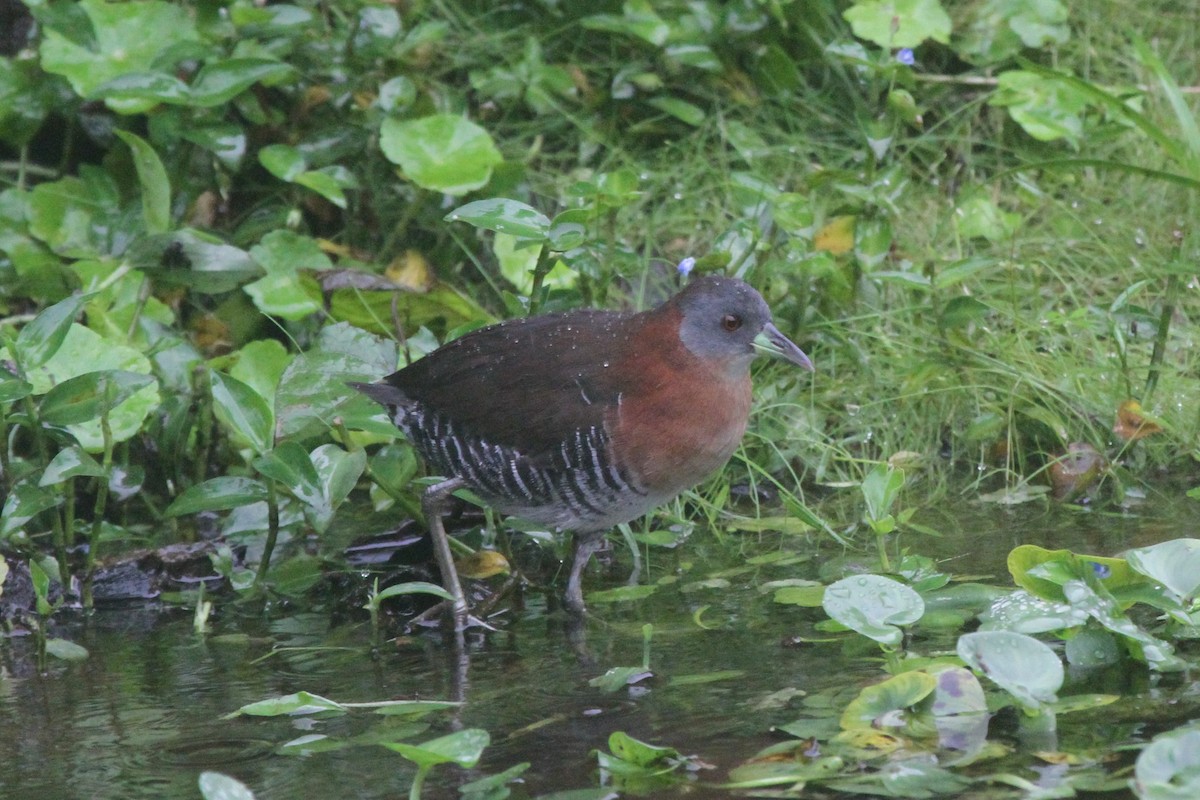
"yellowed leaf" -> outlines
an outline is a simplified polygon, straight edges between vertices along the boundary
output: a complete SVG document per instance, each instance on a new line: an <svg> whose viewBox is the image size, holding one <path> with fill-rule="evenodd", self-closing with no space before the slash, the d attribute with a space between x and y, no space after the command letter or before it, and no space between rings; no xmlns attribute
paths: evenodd
<svg viewBox="0 0 1200 800"><path fill-rule="evenodd" d="M856 216L851 215L846 215L833 218L814 235L814 248L821 251L825 251L835 255L845 254L853 249Z"/></svg>
<svg viewBox="0 0 1200 800"><path fill-rule="evenodd" d="M1137 440L1158 433L1162 432L1163 428L1156 419L1146 414L1137 400L1130 399L1122 403L1118 409L1116 421L1113 428L1113 432L1124 440L1129 441Z"/></svg>
<svg viewBox="0 0 1200 800"><path fill-rule="evenodd" d="M418 251L410 249L406 251L391 262L385 270L385 274L391 281L397 285L410 290L420 292L427 292L434 286L434 276L425 257Z"/></svg>
<svg viewBox="0 0 1200 800"><path fill-rule="evenodd" d="M499 574L507 574L511 571L509 563L501 553L493 550L480 550L456 561L456 566L460 575L467 578L480 579L487 578Z"/></svg>

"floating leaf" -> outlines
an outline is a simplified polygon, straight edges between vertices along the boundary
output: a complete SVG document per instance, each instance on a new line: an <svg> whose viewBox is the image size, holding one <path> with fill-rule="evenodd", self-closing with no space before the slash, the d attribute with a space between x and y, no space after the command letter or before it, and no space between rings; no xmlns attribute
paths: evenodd
<svg viewBox="0 0 1200 800"><path fill-rule="evenodd" d="M918 704L932 693L937 685L937 679L925 672L905 672L863 689L856 698L847 705L841 716L840 725L845 730L860 728L874 729L884 727L899 727L903 721L899 714L905 710Z"/></svg>
<svg viewBox="0 0 1200 800"><path fill-rule="evenodd" d="M383 746L398 753L421 767L425 768L444 763L455 763L464 768L473 767L479 760L483 751L490 743L490 736L486 730L478 729L466 729L416 745L395 742L383 743Z"/></svg>
<svg viewBox="0 0 1200 800"><path fill-rule="evenodd" d="M205 800L255 800L255 796L251 790L235 778L212 771L201 772L198 782L200 792Z"/></svg>
<svg viewBox="0 0 1200 800"><path fill-rule="evenodd" d="M1161 584L1186 601L1194 600L1200 592L1200 539L1183 538L1125 552L1127 562L1132 569Z"/></svg>
<svg viewBox="0 0 1200 800"><path fill-rule="evenodd" d="M1056 692L1061 688L1065 673L1060 659L1049 646L1027 635L1006 631L984 631L960 635L956 652L965 663L986 676L1014 697L1023 707L1038 709L1057 700Z"/></svg>
<svg viewBox="0 0 1200 800"><path fill-rule="evenodd" d="M1200 796L1200 729L1191 728L1167 733L1159 736L1140 753L1135 764L1134 787L1140 800L1194 800Z"/></svg>
<svg viewBox="0 0 1200 800"><path fill-rule="evenodd" d="M898 626L912 624L919 620L924 612L924 603L920 596L911 588L892 579L877 575L860 575L845 578L830 585L825 592L823 606L829 617L850 629L888 646L895 647L901 643L904 633Z"/></svg>

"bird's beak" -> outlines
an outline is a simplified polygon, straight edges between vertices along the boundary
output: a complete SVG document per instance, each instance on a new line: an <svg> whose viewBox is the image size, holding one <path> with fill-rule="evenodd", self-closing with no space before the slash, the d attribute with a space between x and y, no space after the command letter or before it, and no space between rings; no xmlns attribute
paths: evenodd
<svg viewBox="0 0 1200 800"><path fill-rule="evenodd" d="M810 359L799 347L776 328L773 324L768 322L764 327L762 331L753 341L753 345L759 352L788 361L809 371L814 371L814 367Z"/></svg>

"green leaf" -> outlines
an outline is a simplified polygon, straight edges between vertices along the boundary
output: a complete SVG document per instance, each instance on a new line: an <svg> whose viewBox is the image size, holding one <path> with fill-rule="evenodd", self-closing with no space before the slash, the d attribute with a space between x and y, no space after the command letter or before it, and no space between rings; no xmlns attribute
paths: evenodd
<svg viewBox="0 0 1200 800"><path fill-rule="evenodd" d="M377 605L384 600L394 597L411 594L430 594L446 600L454 600L454 596L442 587L428 582L420 581L410 581L405 583L395 584L387 587L372 596L372 602Z"/></svg>
<svg viewBox="0 0 1200 800"><path fill-rule="evenodd" d="M700 126L704 121L706 117L704 110L700 107L674 97L666 96L658 96L647 99L647 104L685 123L694 127Z"/></svg>
<svg viewBox="0 0 1200 800"><path fill-rule="evenodd" d="M130 372L146 376L151 370L149 359L138 350L106 339L83 325L71 324L61 346L47 362L37 369L28 371L27 377L36 394L49 393L66 381L85 374L107 371ZM157 381L151 378L149 382L113 409L108 417L113 440L119 443L137 434L145 419L161 402ZM103 448L103 439L99 419L69 426L70 432L85 450L95 453ZM117 390L126 383L142 379L116 378ZM69 400L59 388L55 402ZM85 413L82 408L72 411L62 408L63 413Z"/></svg>
<svg viewBox="0 0 1200 800"><path fill-rule="evenodd" d="M26 398L33 393L33 386L25 381L12 375L5 369L0 369L0 403L11 403Z"/></svg>
<svg viewBox="0 0 1200 800"><path fill-rule="evenodd" d="M223 105L256 83L285 78L293 72L293 67L281 62L258 58L226 58L208 64L200 70L191 88L188 105L203 108L209 108Z"/></svg>
<svg viewBox="0 0 1200 800"><path fill-rule="evenodd" d="M1195 600L1200 592L1200 539L1183 538L1129 551L1125 554L1128 565L1134 570L1161 584L1186 601Z"/></svg>
<svg viewBox="0 0 1200 800"><path fill-rule="evenodd" d="M255 796L251 790L235 778L211 771L205 771L200 774L198 781L198 786L204 800L255 800Z"/></svg>
<svg viewBox="0 0 1200 800"><path fill-rule="evenodd" d="M167 516L178 516L205 511L219 511L237 508L253 503L266 501L268 497L267 487L261 482L251 478L232 476L220 476L188 488L169 505L165 512Z"/></svg>
<svg viewBox="0 0 1200 800"><path fill-rule="evenodd" d="M894 726L895 722L890 719L895 714L916 705L933 693L938 682L932 675L922 672L904 672L879 683L864 688L846 707L841 716L840 724L843 730L860 729L875 729L885 726Z"/></svg>
<svg viewBox="0 0 1200 800"><path fill-rule="evenodd" d="M156 379L149 375L121 370L106 370L85 373L57 384L45 395L39 406L39 415L41 419L52 424L68 426L88 422L110 413L118 406L146 387L157 385Z"/></svg>
<svg viewBox="0 0 1200 800"><path fill-rule="evenodd" d="M456 209L445 216L445 221L464 221L478 228L504 233L523 239L545 240L550 227L550 220L531 206L518 201L502 198L490 198L469 203Z"/></svg>
<svg viewBox="0 0 1200 800"><path fill-rule="evenodd" d="M215 371L210 371L215 414L219 420L245 440L259 454L265 453L271 449L273 438L274 416L270 407L265 400L247 385L236 379Z"/></svg>
<svg viewBox="0 0 1200 800"><path fill-rule="evenodd" d="M319 505L323 499L320 483L320 479L306 450L295 441L284 441L255 460L254 467L262 474L282 484L304 503L311 505Z"/></svg>
<svg viewBox="0 0 1200 800"><path fill-rule="evenodd" d="M295 178L294 182L317 193L339 208L347 209L347 200L341 184L333 175L327 172L318 170L305 172Z"/></svg>
<svg viewBox="0 0 1200 800"><path fill-rule="evenodd" d="M1061 688L1064 678L1063 666L1057 655L1049 646L1027 635L1006 631L981 631L960 636L957 645L957 653L966 664L986 676L1011 695L1025 708L1040 709L1057 701L1056 693Z"/></svg>
<svg viewBox="0 0 1200 800"><path fill-rule="evenodd" d="M299 150L291 146L282 144L273 144L259 149L258 156L259 163L276 177L287 182L291 182L307 169L307 163L305 158Z"/></svg>
<svg viewBox="0 0 1200 800"><path fill-rule="evenodd" d="M888 464L882 463L877 465L862 479L861 490L866 506L866 518L868 522L877 522L888 516L905 482L905 474L902 469L894 468Z"/></svg>
<svg viewBox="0 0 1200 800"><path fill-rule="evenodd" d="M154 149L144 140L130 132L118 130L115 134L130 147L141 187L142 197L143 218L147 232L153 234L169 231L171 220L171 191L166 170Z"/></svg>
<svg viewBox="0 0 1200 800"><path fill-rule="evenodd" d="M490 136L483 128L460 116L451 114L437 114L413 120L385 119L380 130L380 146L387 158L399 166L405 177L422 188L457 196L483 187L490 180L493 168L504 160Z"/></svg>
<svg viewBox="0 0 1200 800"><path fill-rule="evenodd" d="M1047 80L1044 75L1022 70L1010 70L1000 73L997 79L997 89L988 102L992 105L1006 107L1012 118L1032 137L1040 141L1052 141L1064 138L1077 147L1083 135L1082 114L1087 105L1088 95L1078 90L1074 84L1059 80Z"/></svg>
<svg viewBox="0 0 1200 800"><path fill-rule="evenodd" d="M102 0L80 0L78 5L90 20L94 39L85 44L61 32L57 26L50 27L44 33L40 49L42 66L44 70L65 76L77 94L87 98L105 82L129 72L168 71L187 51L183 44L201 41L191 17L184 7L160 0L136 0L120 3L109 3ZM123 113L137 113L152 107L154 101L109 99L105 102L113 109Z"/></svg>
<svg viewBox="0 0 1200 800"><path fill-rule="evenodd" d="M89 652L85 647L61 638L48 638L45 645L47 654L61 660L77 662L85 660L89 657Z"/></svg>
<svg viewBox="0 0 1200 800"><path fill-rule="evenodd" d="M315 468L323 495L333 509L337 508L348 496L355 487L366 466L367 459L366 452L360 448L349 452L336 444L324 444L317 447L310 454L311 461Z"/></svg>
<svg viewBox="0 0 1200 800"><path fill-rule="evenodd" d="M664 45L671 33L671 27L654 9L653 5L647 0L625 0L622 15L602 14L585 17L582 24L585 28L624 34L636 37L656 47Z"/></svg>
<svg viewBox="0 0 1200 800"><path fill-rule="evenodd" d="M611 733L608 742L609 748L613 755L630 764L646 768L658 766L668 759L678 758L680 754L675 748L652 745L634 738L620 731Z"/></svg>
<svg viewBox="0 0 1200 800"><path fill-rule="evenodd" d="M28 521L38 514L59 504L64 499L60 493L53 492L28 482L20 482L8 493L0 513L0 539L6 538L21 530Z"/></svg>
<svg viewBox="0 0 1200 800"><path fill-rule="evenodd" d="M87 453L77 446L69 446L59 451L47 466L40 477L38 485L42 487L58 484L75 477L101 477L106 474L102 466Z"/></svg>
<svg viewBox="0 0 1200 800"><path fill-rule="evenodd" d="M22 328L16 339L15 347L20 357L22 368L28 371L40 367L56 354L62 345L75 318L84 304L92 296L75 294L68 297L44 309Z"/></svg>
<svg viewBox="0 0 1200 800"><path fill-rule="evenodd" d="M343 713L348 709L344 705L312 693L303 691L288 695L281 696L244 705L228 716L232 717L238 715L271 717L276 716L292 716L309 715L320 712L334 711Z"/></svg>
<svg viewBox="0 0 1200 800"><path fill-rule="evenodd" d="M1134 778L1134 788L1139 800L1193 800L1200 795L1200 730L1193 727L1169 732L1158 736L1139 755L1135 763Z"/></svg>
<svg viewBox="0 0 1200 800"><path fill-rule="evenodd" d="M825 591L823 607L830 618L852 630L890 647L897 647L903 639L903 632L898 626L916 623L924 612L924 602L914 590L892 579L877 575L859 575L845 578L830 585Z"/></svg>
<svg viewBox="0 0 1200 800"><path fill-rule="evenodd" d="M382 744L413 762L420 768L426 768L445 763L455 763L464 768L471 768L479 761L483 751L490 743L490 736L487 731L480 729L465 729L442 737L424 742L419 745L412 745L395 742Z"/></svg>
<svg viewBox="0 0 1200 800"><path fill-rule="evenodd" d="M842 14L849 23L855 35L886 49L914 48L929 38L943 44L948 43L952 27L951 19L937 0L866 0L855 3Z"/></svg>

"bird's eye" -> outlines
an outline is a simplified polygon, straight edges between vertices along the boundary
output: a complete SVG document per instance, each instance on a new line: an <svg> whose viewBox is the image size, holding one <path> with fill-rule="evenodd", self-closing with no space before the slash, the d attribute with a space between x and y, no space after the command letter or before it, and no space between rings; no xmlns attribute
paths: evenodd
<svg viewBox="0 0 1200 800"><path fill-rule="evenodd" d="M738 330L742 326L743 322L742 317L732 314L725 314L722 319L721 324L724 330L731 332Z"/></svg>

